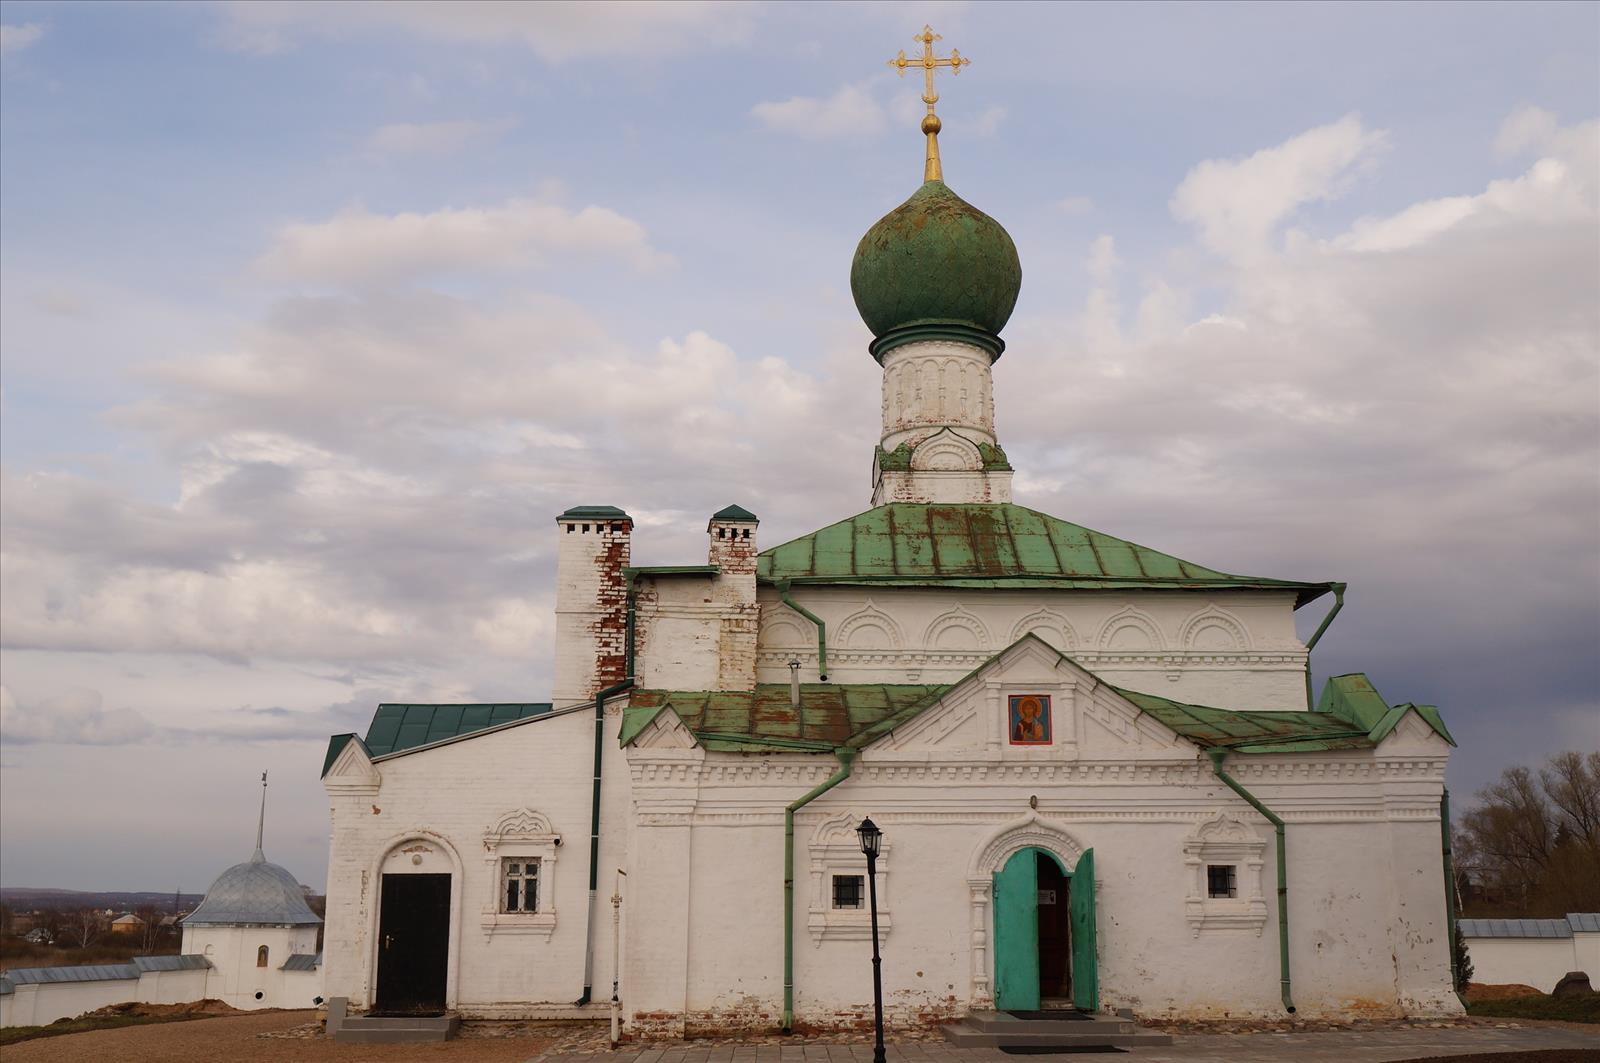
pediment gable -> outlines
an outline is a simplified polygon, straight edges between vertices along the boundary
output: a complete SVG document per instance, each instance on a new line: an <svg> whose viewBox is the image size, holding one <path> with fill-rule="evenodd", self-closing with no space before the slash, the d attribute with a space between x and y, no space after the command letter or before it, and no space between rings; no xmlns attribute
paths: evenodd
<svg viewBox="0 0 1600 1063"><path fill-rule="evenodd" d="M869 743L866 755L873 759L923 759L950 756L1008 761L1193 758L1198 749L1036 635L1029 633L944 692L933 705Z"/></svg>
<svg viewBox="0 0 1600 1063"><path fill-rule="evenodd" d="M696 748L699 744L698 740L673 707L669 704L661 707L650 720L637 730L630 743L634 748L657 750L684 750Z"/></svg>
<svg viewBox="0 0 1600 1063"><path fill-rule="evenodd" d="M328 793L372 792L377 790L381 784L381 773L373 762L363 741L353 734L339 737L338 748L331 753L330 761L323 775L323 784Z"/></svg>

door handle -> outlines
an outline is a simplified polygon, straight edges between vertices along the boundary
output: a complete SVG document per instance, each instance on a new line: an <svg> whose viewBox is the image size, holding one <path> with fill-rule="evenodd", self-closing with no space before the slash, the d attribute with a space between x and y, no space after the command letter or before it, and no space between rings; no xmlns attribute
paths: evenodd
<svg viewBox="0 0 1600 1063"><path fill-rule="evenodd" d="M383 938L383 946L385 950L389 949L393 943L393 937L389 934L385 934Z"/></svg>

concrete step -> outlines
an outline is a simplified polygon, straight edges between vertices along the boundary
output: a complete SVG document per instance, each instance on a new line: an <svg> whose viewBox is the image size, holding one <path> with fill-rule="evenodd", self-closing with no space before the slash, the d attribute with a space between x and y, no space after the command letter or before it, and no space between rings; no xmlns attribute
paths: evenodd
<svg viewBox="0 0 1600 1063"><path fill-rule="evenodd" d="M341 1043L367 1043L390 1044L443 1042L454 1036L460 1024L459 1016L451 1014L440 1016L346 1016L333 1032L334 1041Z"/></svg>
<svg viewBox="0 0 1600 1063"><path fill-rule="evenodd" d="M962 1021L945 1027L944 1034L949 1043L961 1047L1085 1047L1094 1046L1125 1047L1170 1045L1172 1040L1169 1035L1142 1030L1135 1022L1124 1019L1100 1016L1074 1020L1022 1019L1001 1012L974 1012Z"/></svg>

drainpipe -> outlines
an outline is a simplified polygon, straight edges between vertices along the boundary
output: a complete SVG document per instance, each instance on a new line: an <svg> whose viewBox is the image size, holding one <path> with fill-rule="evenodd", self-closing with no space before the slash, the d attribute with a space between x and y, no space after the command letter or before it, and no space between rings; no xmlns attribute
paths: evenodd
<svg viewBox="0 0 1600 1063"><path fill-rule="evenodd" d="M607 699L632 689L635 684L635 637L636 595L633 572L626 574L625 642L624 647L625 678L619 683L598 692L595 699L595 723L593 757L593 781L584 982L582 995L573 1005L581 1008L591 1002L592 992L599 842L600 838L602 764L604 733L604 705Z"/></svg>
<svg viewBox="0 0 1600 1063"><path fill-rule="evenodd" d="M782 602L816 626L818 635L819 669L819 680L826 682L828 675L828 670L826 654L826 625L824 621L794 600L790 592L790 581L785 580L777 582L776 586Z"/></svg>
<svg viewBox="0 0 1600 1063"><path fill-rule="evenodd" d="M1442 854L1446 896L1446 908L1452 989L1465 1009L1467 1003L1460 991L1460 975L1458 963L1458 938L1459 930L1451 836L1452 832L1448 788L1442 791L1440 809L1442 840Z"/></svg>
<svg viewBox="0 0 1600 1063"><path fill-rule="evenodd" d="M1276 853L1281 996L1283 1005L1290 1015L1297 1009L1292 1001L1288 929L1286 858L1285 847L1285 830L1283 821L1233 778L1224 771L1222 764L1228 752L1223 749L1213 748L1207 750L1215 774L1221 781L1245 800L1274 826L1276 837Z"/></svg>
<svg viewBox="0 0 1600 1063"><path fill-rule="evenodd" d="M1347 587L1345 583L1330 583L1335 596L1334 604L1319 626L1305 644L1307 652L1305 667L1305 681L1307 710L1315 708L1310 661L1311 651L1342 609L1344 602L1344 594Z"/></svg>
<svg viewBox="0 0 1600 1063"><path fill-rule="evenodd" d="M856 750L840 747L833 751L840 763L840 768L828 779L785 808L785 838L784 921L783 1034L792 1033L793 1018L794 852L794 813L845 780L851 773Z"/></svg>

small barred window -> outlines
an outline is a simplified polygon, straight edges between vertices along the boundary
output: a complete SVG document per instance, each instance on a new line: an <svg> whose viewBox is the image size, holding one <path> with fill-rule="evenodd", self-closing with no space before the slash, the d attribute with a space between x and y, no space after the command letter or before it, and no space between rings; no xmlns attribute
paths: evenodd
<svg viewBox="0 0 1600 1063"><path fill-rule="evenodd" d="M1210 898L1237 898L1236 865L1207 865L1208 894Z"/></svg>
<svg viewBox="0 0 1600 1063"><path fill-rule="evenodd" d="M860 909L864 907L864 875L834 875L832 880L833 884L833 899L832 908L837 909Z"/></svg>

